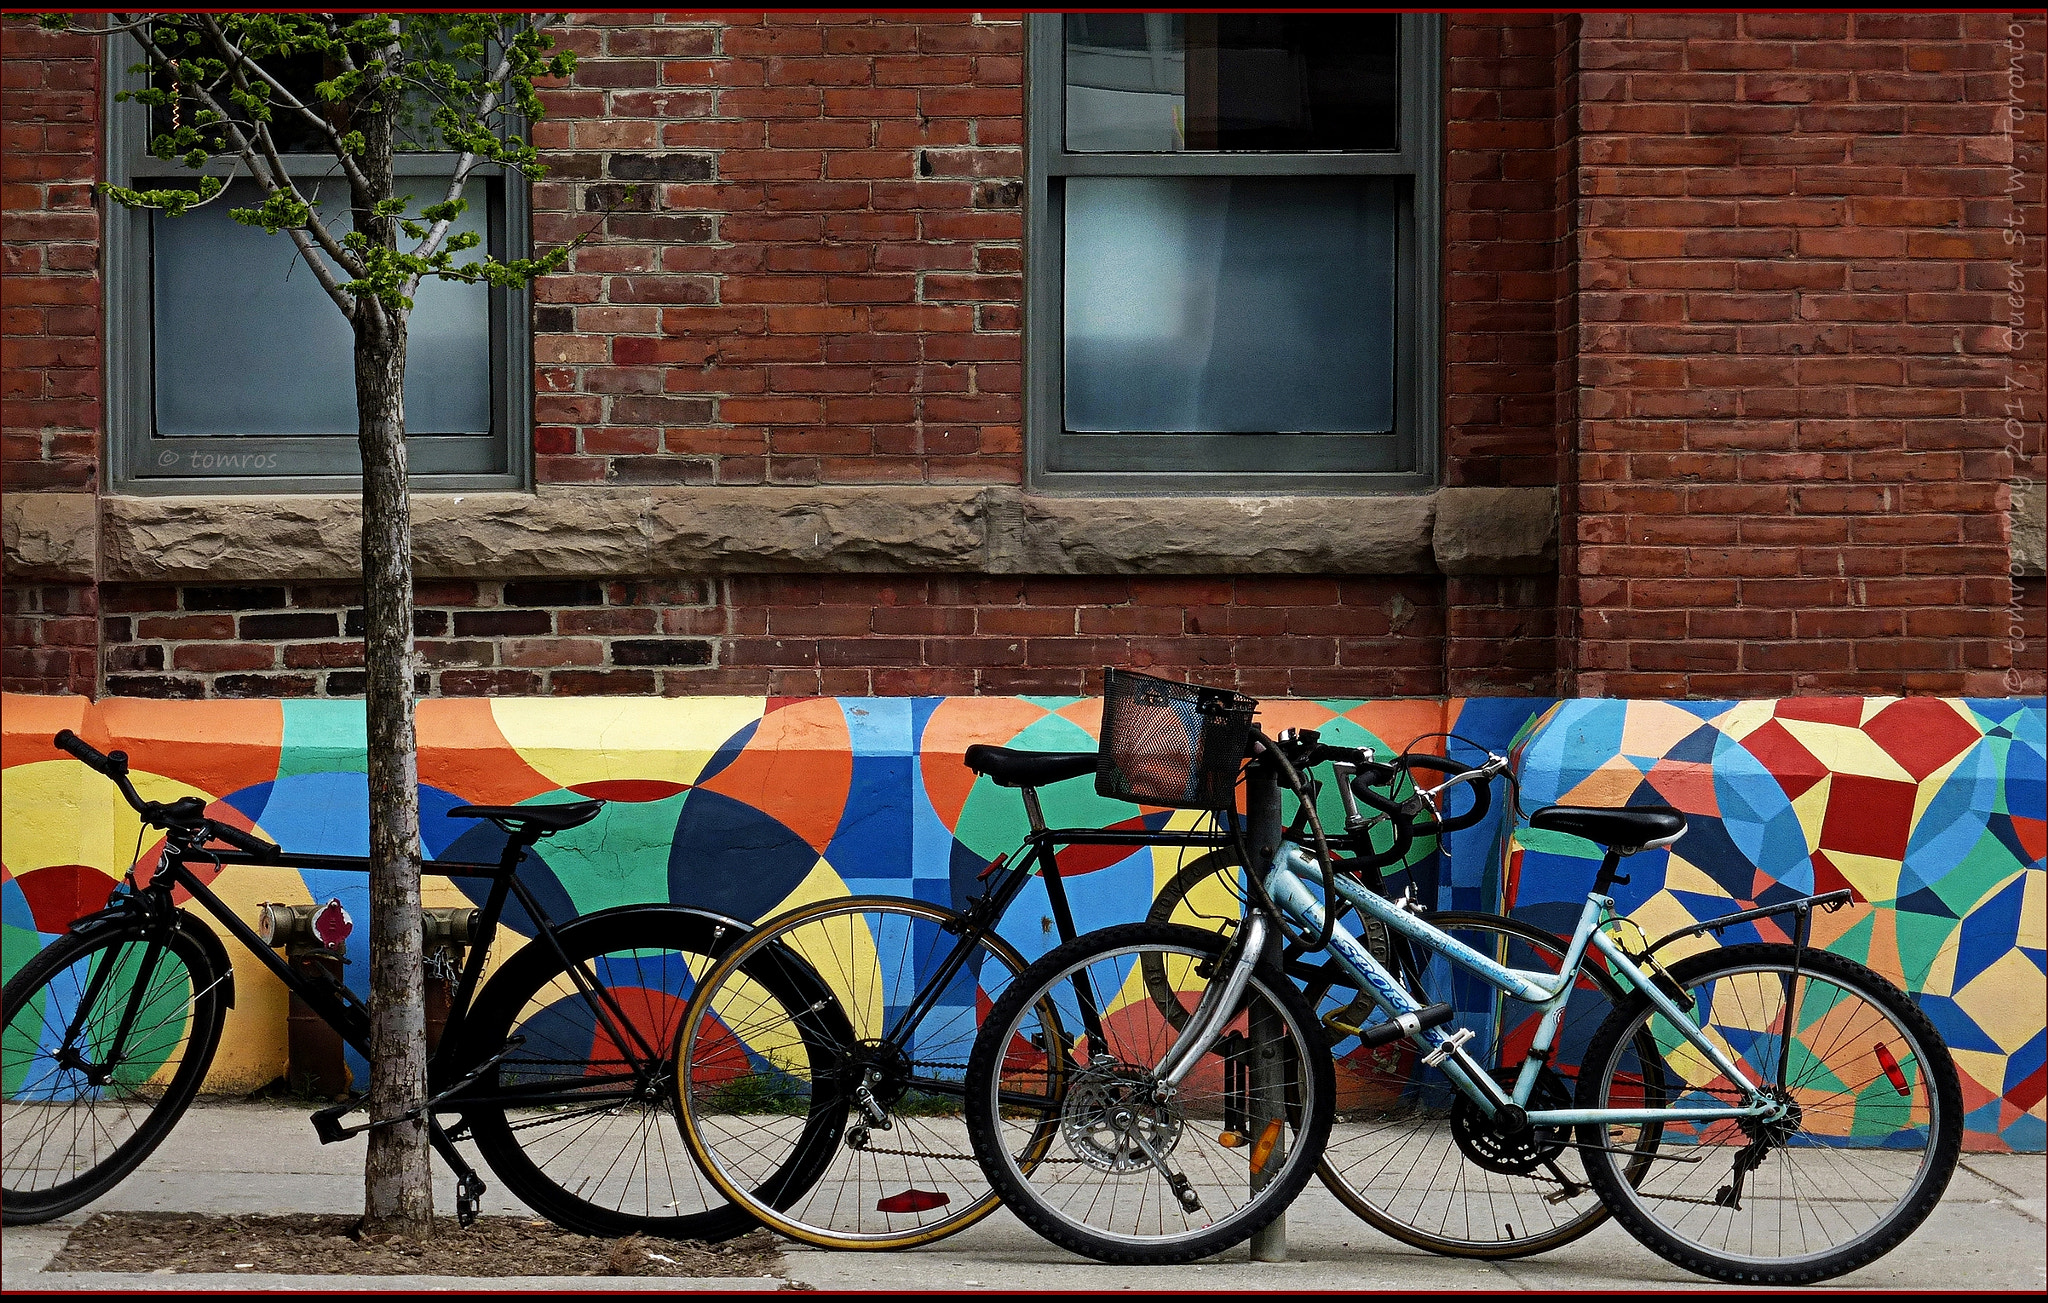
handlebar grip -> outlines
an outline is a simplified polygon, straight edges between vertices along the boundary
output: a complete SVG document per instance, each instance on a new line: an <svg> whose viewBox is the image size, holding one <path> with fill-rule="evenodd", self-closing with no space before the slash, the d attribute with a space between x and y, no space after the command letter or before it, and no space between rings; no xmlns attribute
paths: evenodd
<svg viewBox="0 0 2048 1303"><path fill-rule="evenodd" d="M228 825L209 820L208 832L210 836L267 861L275 860L281 851L279 846Z"/></svg>
<svg viewBox="0 0 2048 1303"><path fill-rule="evenodd" d="M98 751L67 728L59 732L53 740L54 745L101 774L111 777L126 772L125 754L116 752L122 758L118 761Z"/></svg>

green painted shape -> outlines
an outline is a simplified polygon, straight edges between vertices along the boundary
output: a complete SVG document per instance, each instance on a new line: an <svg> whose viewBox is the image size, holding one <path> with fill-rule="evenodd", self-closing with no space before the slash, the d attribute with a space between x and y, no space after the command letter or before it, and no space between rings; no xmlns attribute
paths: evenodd
<svg viewBox="0 0 2048 1303"><path fill-rule="evenodd" d="M1875 931L1875 912L1867 914L1841 936L1827 946L1828 950L1861 963L1868 964Z"/></svg>
<svg viewBox="0 0 2048 1303"><path fill-rule="evenodd" d="M0 1076L0 1096L11 1100L17 1097L36 1059L38 1042L44 1020L47 995L46 988L23 1006L0 1034L0 1060L4 1060L5 1070Z"/></svg>
<svg viewBox="0 0 2048 1303"><path fill-rule="evenodd" d="M1961 926L1960 921L1906 910L1893 909L1899 952L1900 967L1908 991L1922 990L1941 949Z"/></svg>
<svg viewBox="0 0 2048 1303"><path fill-rule="evenodd" d="M43 945L43 933L7 924L0 924L0 982L9 981L40 952Z"/></svg>
<svg viewBox="0 0 2048 1303"><path fill-rule="evenodd" d="M1967 854L1930 886L1936 895L1960 918L2018 877L2028 867L2016 859L2008 848L1986 829Z"/></svg>
<svg viewBox="0 0 2048 1303"><path fill-rule="evenodd" d="M683 792L654 802L607 801L596 818L583 825L550 836L539 849L580 915L619 905L668 901L668 860L682 810L690 792ZM566 792L545 793L520 804L531 805L561 804Z"/></svg>
<svg viewBox="0 0 2048 1303"><path fill-rule="evenodd" d="M279 779L304 774L336 772L367 773L366 709L362 701L283 700L283 729L278 771Z"/></svg>

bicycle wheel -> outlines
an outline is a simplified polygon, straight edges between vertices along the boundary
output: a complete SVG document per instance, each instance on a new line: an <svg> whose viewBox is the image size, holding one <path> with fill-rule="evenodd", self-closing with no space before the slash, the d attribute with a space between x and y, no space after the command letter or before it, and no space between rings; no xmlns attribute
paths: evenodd
<svg viewBox="0 0 2048 1303"><path fill-rule="evenodd" d="M0 1111L0 1172L5 1172L0 1221L10 1225L47 1221L86 1204L113 1187L157 1147L198 1092L216 1048L225 1016L227 974L217 969L211 947L194 934L197 923L182 919L163 944L154 944L140 927L64 936L38 953L0 993L5 1038L0 1040Z"/></svg>
<svg viewBox="0 0 2048 1303"><path fill-rule="evenodd" d="M993 1211L997 1202L973 1155L962 1113L963 1079L982 1014L1026 964L999 936L987 935L963 951L952 910L912 899L855 896L802 907L761 925L705 975L688 1012L678 1050L684 1135L707 1176L723 1195L778 1232L823 1247L880 1249L927 1244L965 1228ZM823 980L829 999L796 1003L773 989L772 977L792 962ZM830 1116L829 1138L805 1132L796 1122ZM770 1175L801 1164L818 1166L812 1181Z"/></svg>
<svg viewBox="0 0 2048 1303"><path fill-rule="evenodd" d="M478 1102L456 1097L481 1155L500 1180L533 1210L569 1230L596 1236L647 1234L672 1238L723 1239L751 1228L753 1221L703 1182L677 1132L675 1087L670 1051L696 978L742 929L738 925L675 907L635 906L585 916L555 934L572 967L542 938L528 943L485 985L470 1019L462 1061L481 1064L522 1038L471 1090Z"/></svg>
<svg viewBox="0 0 2048 1303"><path fill-rule="evenodd" d="M1176 1264L1211 1255L1248 1238L1283 1212L1308 1179L1330 1129L1333 1090L1329 1055L1308 1006L1294 986L1253 975L1225 1033L1174 1088L1162 1090L1154 1071L1180 1034L1145 990L1146 959L1156 958L1176 990L1198 1002L1227 943L1214 933L1180 926L1140 923L1105 929L1058 947L1024 973L990 1012L976 1043L968 1075L968 1125L988 1179L1019 1218L1053 1243L1104 1262Z"/></svg>
<svg viewBox="0 0 2048 1303"><path fill-rule="evenodd" d="M1801 1284L1828 1279L1870 1263L1900 1243L1924 1220L1944 1191L1957 1162L1962 1128L1961 1090L1951 1058L1934 1027L1901 991L1859 963L1826 952L1806 950L1793 977L1794 947L1750 943L1707 952L1672 965L1671 976L1692 1001L1691 1018L1742 1072L1781 1102L1782 1116L1767 1119L1583 1124L1589 1175L1618 1220L1644 1245L1680 1267L1717 1280L1748 1284ZM1618 1008L1596 1035L1577 1089L1580 1108L1700 1108L1740 1103L1745 1092L1639 994ZM1648 1152L1657 1156L1642 1179L1622 1180L1619 1160Z"/></svg>
<svg viewBox="0 0 2048 1303"><path fill-rule="evenodd" d="M1607 1217L1565 1128L1533 1128L1516 1135L1500 1136L1441 1069L1423 1065L1409 1040L1368 1049L1356 1033L1382 1025L1386 1016L1375 1007L1361 1020L1351 979L1332 963L1303 985L1324 1021L1336 1062L1337 1117L1318 1172L1333 1195L1374 1228L1410 1245L1457 1257L1506 1258L1542 1253L1579 1239ZM1423 1003L1449 1002L1459 1010L1457 1024L1477 1033L1464 1049L1504 1085L1513 1086L1542 1015L1432 951L1412 947L1425 962L1411 989ZM1594 957L1582 965L1528 1107L1570 1108L1586 1046L1626 993ZM1533 926L1493 914L1444 912L1428 920L1453 938L1508 968L1553 974L1560 971L1567 942Z"/></svg>

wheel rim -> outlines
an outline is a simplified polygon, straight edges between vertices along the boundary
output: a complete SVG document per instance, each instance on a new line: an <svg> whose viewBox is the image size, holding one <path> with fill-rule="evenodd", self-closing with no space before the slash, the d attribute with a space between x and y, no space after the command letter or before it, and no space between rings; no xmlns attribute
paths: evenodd
<svg viewBox="0 0 2048 1303"><path fill-rule="evenodd" d="M1625 1195L1638 1213L1671 1237L1731 1263L1790 1269L1848 1252L1882 1234L1925 1186L1946 1136L1921 1044L1910 1028L1854 986L1806 969L1792 988L1790 966L1759 965L1705 975L1688 987L1701 1028L1743 1069L1774 1092L1787 1008L1795 1009L1781 1119L1656 1123L1656 1153L1700 1162L1657 1161ZM1614 1052L1597 1096L1603 1107L1680 1107L1740 1103L1741 1090L1657 1011L1646 1007ZM1644 1126L1609 1125L1610 1144L1626 1148L1644 1140ZM1661 1073L1645 1075L1638 1047L1653 1043L1663 1060ZM1736 1207L1728 1202L1737 1164L1746 1167Z"/></svg>
<svg viewBox="0 0 2048 1303"><path fill-rule="evenodd" d="M87 950L55 972L10 1013L0 1043L0 1084L4 1084L4 1120L0 1120L0 1168L9 1197L57 1198L131 1147L177 1084L196 1027L195 1006L200 995L185 957L175 947L162 947L140 996L119 1060L109 1062L107 1056L140 975L147 948L142 942L119 942ZM96 968L103 964L108 970L99 998L72 1038L66 1039Z"/></svg>
<svg viewBox="0 0 2048 1303"><path fill-rule="evenodd" d="M894 1246L931 1242L979 1220L998 1202L972 1153L963 1113L967 1060L985 1013L1025 964L994 936L978 944L898 1050L894 1043L921 986L934 977L959 938L944 926L956 917L950 910L914 901L854 899L804 911L763 925L708 975L680 1045L682 1107L691 1147L721 1190L764 1222L800 1240L831 1246ZM823 983L832 1007L792 1008L761 980L771 962L794 961ZM816 1179L771 1181L771 1172L807 1165ZM791 1160L805 1143L817 1145L806 1165Z"/></svg>

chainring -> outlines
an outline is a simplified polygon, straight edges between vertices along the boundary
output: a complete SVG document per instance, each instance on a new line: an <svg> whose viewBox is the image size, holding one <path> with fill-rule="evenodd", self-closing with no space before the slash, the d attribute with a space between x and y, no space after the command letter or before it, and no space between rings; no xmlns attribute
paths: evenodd
<svg viewBox="0 0 2048 1303"><path fill-rule="evenodd" d="M1185 1123L1177 1099L1162 1102L1153 1100L1151 1074L1132 1065L1113 1064L1103 1068L1082 1069L1067 1089L1060 1116L1061 1136L1078 1160L1099 1170L1121 1175L1149 1169L1153 1162L1128 1133L1131 1123L1143 1129L1145 1138L1162 1158L1176 1148Z"/></svg>
<svg viewBox="0 0 2048 1303"><path fill-rule="evenodd" d="M1570 1127L1523 1127L1518 1131L1502 1134L1471 1100L1460 1092L1451 1109L1450 1129L1457 1146L1469 1159L1486 1170L1505 1175L1527 1176L1562 1154L1570 1139ZM1572 1107L1572 1096L1562 1080L1546 1065L1540 1069L1527 1106L1531 1109L1564 1109ZM1512 1089L1519 1070L1503 1068L1495 1076L1505 1088Z"/></svg>

